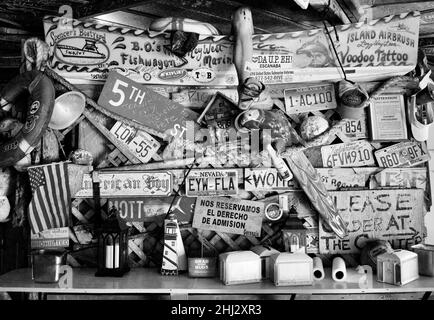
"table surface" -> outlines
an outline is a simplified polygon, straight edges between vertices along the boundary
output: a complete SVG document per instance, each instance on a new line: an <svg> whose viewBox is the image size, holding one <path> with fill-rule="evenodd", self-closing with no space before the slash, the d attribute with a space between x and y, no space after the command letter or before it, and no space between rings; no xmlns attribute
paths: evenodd
<svg viewBox="0 0 434 320"><path fill-rule="evenodd" d="M314 285L300 286L276 286L269 280L264 280L259 283L235 285L225 285L217 278L190 278L185 273L178 276L161 276L157 269L135 268L121 278L107 277L94 277L96 269L78 268L73 268L73 285L69 288L60 288L58 283L45 284L33 282L31 274L31 268L26 269L17 269L0 276L0 291L11 292L73 293L105 294L175 294L179 293L184 294L349 294L372 293L397 293L434 291L434 278L420 276L420 278L403 286L397 286L376 282L376 275L369 286L359 287L357 272L349 268L347 282L336 282L331 279L331 269L325 269L326 277L320 281L314 281Z"/></svg>

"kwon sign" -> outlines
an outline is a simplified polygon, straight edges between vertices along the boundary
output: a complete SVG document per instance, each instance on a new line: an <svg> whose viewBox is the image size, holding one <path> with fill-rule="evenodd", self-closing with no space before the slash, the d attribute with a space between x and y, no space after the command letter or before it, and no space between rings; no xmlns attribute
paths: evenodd
<svg viewBox="0 0 434 320"><path fill-rule="evenodd" d="M199 170L195 170L190 172L186 179L185 187L186 189L186 195L190 197L203 196L221 196L238 195L238 169L201 169Z"/></svg>
<svg viewBox="0 0 434 320"><path fill-rule="evenodd" d="M260 202L244 200L224 198L220 198L198 197L196 203L192 226L194 228L249 236L260 237L262 222L264 214L264 203Z"/></svg>
<svg viewBox="0 0 434 320"><path fill-rule="evenodd" d="M111 71L99 97L98 104L112 112L148 127L155 131L151 133L163 138L169 135L176 135L180 129L184 127L187 120L195 121L198 116L196 113L140 84L133 81L115 71Z"/></svg>
<svg viewBox="0 0 434 320"><path fill-rule="evenodd" d="M335 191L330 193L334 200L339 213L347 225L348 234L344 239L340 239L320 221L319 228L319 246L321 254L350 253L358 253L364 245L367 239L380 239L387 240L391 243L393 248L407 248L422 241L423 237L424 219L425 210L424 205L424 190L418 189L391 189L387 190L364 190L355 192L351 191Z"/></svg>
<svg viewBox="0 0 434 320"><path fill-rule="evenodd" d="M108 202L108 208L116 208L119 212L119 217L128 222L147 222L154 221L159 218L163 219L168 212L169 208L175 214L175 218L180 223L191 223L192 220L194 207L196 199L195 198L181 197L177 197L172 206L171 205L173 197L148 197L144 198L130 198L110 199Z"/></svg>
<svg viewBox="0 0 434 320"><path fill-rule="evenodd" d="M244 168L244 189L247 191L260 191L281 190L285 190L294 189L294 183L295 182L291 181L292 177L292 172L288 180L283 180L278 173L277 169L273 168Z"/></svg>
<svg viewBox="0 0 434 320"><path fill-rule="evenodd" d="M354 142L337 144L328 146L321 147L321 151L322 159L324 167L354 167L375 165L375 162L373 154L373 147L369 142L365 141L356 141Z"/></svg>
<svg viewBox="0 0 434 320"><path fill-rule="evenodd" d="M100 196L105 198L120 197L143 196L167 196L171 194L173 189L172 180L172 173L165 171L139 171L135 172L109 172L99 173ZM75 194L75 198L93 198L93 182L90 174L85 174L83 177L82 188Z"/></svg>

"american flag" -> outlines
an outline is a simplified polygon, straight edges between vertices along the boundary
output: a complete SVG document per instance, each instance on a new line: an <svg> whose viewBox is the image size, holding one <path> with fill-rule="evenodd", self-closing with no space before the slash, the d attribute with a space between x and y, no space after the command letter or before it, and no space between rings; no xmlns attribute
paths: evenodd
<svg viewBox="0 0 434 320"><path fill-rule="evenodd" d="M30 225L33 233L36 234L44 230L68 226L69 222L70 204L70 191L67 166L67 162L62 162L45 165L32 166L28 168L33 197L29 207L29 215Z"/></svg>

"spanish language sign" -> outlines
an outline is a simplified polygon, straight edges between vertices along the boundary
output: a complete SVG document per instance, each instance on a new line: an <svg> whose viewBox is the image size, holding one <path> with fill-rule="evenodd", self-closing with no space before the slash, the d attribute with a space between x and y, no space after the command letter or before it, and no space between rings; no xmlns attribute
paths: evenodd
<svg viewBox="0 0 434 320"><path fill-rule="evenodd" d="M260 202L227 198L213 197L197 197L192 226L195 228L242 235L259 237L261 233L262 220L264 215L264 203Z"/></svg>
<svg viewBox="0 0 434 320"><path fill-rule="evenodd" d="M387 240L391 243L393 248L407 248L422 241L423 237L424 216L425 212L424 203L424 189L389 189L387 190L360 190L356 193L352 191L334 191L330 193L342 218L346 222L348 234L344 239L340 239L320 221L319 228L319 246L321 254L350 253L357 253L362 249L367 239L380 239Z"/></svg>

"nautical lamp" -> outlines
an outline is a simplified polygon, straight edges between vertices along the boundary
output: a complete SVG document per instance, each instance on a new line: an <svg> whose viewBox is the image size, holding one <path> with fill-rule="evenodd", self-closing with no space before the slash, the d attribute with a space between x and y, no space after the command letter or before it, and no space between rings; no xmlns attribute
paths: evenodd
<svg viewBox="0 0 434 320"><path fill-rule="evenodd" d="M128 233L129 229L123 221L119 219L116 208L111 208L107 219L102 222L101 226L97 230L98 241L97 264L98 269L95 276L121 277L130 270L128 263Z"/></svg>

